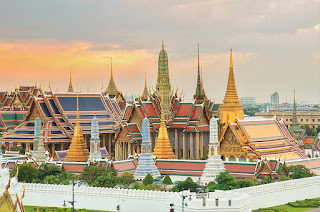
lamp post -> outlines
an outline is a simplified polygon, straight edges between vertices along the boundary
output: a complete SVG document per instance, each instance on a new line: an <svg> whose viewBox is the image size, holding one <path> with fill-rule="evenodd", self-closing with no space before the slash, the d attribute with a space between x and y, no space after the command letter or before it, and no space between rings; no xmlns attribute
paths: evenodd
<svg viewBox="0 0 320 212"><path fill-rule="evenodd" d="M190 194L188 195L183 195L183 191L181 192L182 198L182 212L184 212L184 204L185 198L189 197L189 200L191 200L191 195Z"/></svg>
<svg viewBox="0 0 320 212"><path fill-rule="evenodd" d="M75 203L74 198L74 187L76 183L74 181L74 175L72 178L72 201L66 201L72 205L72 212L75 212L74 203ZM66 207L66 202L64 199L63 207Z"/></svg>

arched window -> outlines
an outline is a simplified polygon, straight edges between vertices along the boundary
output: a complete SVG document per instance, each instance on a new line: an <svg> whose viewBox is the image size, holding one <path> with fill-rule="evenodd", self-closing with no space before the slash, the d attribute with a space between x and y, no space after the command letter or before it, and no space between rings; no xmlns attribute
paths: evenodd
<svg viewBox="0 0 320 212"><path fill-rule="evenodd" d="M232 154L229 158L229 161L236 161L236 159Z"/></svg>
<svg viewBox="0 0 320 212"><path fill-rule="evenodd" d="M224 156L222 155L221 154L221 158L224 162L226 160Z"/></svg>
<svg viewBox="0 0 320 212"><path fill-rule="evenodd" d="M245 156L240 156L239 159L240 162L246 162L246 160Z"/></svg>

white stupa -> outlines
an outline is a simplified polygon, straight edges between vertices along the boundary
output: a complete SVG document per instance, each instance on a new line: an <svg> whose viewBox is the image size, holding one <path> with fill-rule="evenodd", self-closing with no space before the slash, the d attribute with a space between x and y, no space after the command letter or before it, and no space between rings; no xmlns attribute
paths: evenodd
<svg viewBox="0 0 320 212"><path fill-rule="evenodd" d="M136 180L140 180L144 179L146 175L150 173L154 179L161 176L159 171L155 164L155 162L153 158L152 153L149 152L150 142L150 124L148 118L144 118L143 121L142 134L141 153L139 158L138 165L133 175Z"/></svg>
<svg viewBox="0 0 320 212"><path fill-rule="evenodd" d="M223 162L220 155L218 153L218 145L219 147L218 138L218 126L217 119L213 117L210 121L210 136L209 147L208 160L205 167L204 171L200 179L200 185L206 185L210 182L215 180L216 177L220 172L225 171L224 163Z"/></svg>
<svg viewBox="0 0 320 212"><path fill-rule="evenodd" d="M91 125L91 131L90 148L90 152L89 161L93 162L99 160L103 159L102 158L100 150L100 146L99 131L99 123L97 118L95 116L92 120Z"/></svg>

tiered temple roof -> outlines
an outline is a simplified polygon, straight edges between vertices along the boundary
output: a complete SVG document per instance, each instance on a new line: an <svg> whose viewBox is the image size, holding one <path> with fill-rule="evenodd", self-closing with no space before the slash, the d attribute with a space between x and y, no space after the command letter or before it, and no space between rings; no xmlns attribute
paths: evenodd
<svg viewBox="0 0 320 212"><path fill-rule="evenodd" d="M7 133L1 138L2 142L32 143L34 134L34 121L37 116L42 120L42 128L44 140L45 143L50 143L69 142L72 137L76 122L76 93L57 93L53 92L48 95L42 93L41 97L35 98L24 122L12 131ZM79 93L80 120L80 124L82 128L83 134L90 134L91 130L91 121L94 116L96 116L99 122L99 133L113 133L115 128L119 124L122 115L119 107L116 101L106 97L104 97L100 94L88 93L90 94L83 93Z"/></svg>
<svg viewBox="0 0 320 212"><path fill-rule="evenodd" d="M132 142L140 142L142 137L141 131L142 127L142 121L146 116L150 121L150 132L157 132L160 126L161 122L160 118L161 110L161 101L159 97L155 94L150 96L148 101L143 101L139 99L135 101L131 104L127 104L122 120L121 125L121 130L117 131L116 138L123 130L131 141ZM170 120L166 122L166 128L181 129L185 132L200 132L209 131L209 120L211 115L210 113L211 109L207 107L213 107L214 104L208 105L207 103L199 104L195 104L195 102L183 102L177 95L172 98L170 111L171 115Z"/></svg>
<svg viewBox="0 0 320 212"><path fill-rule="evenodd" d="M256 118L254 119L245 119L243 120L237 119L235 123L229 122L227 126L223 132L219 142L220 144L220 154L230 159L232 156L238 158L243 156L251 161L265 158L269 159L276 158L287 159L285 160L306 158L306 156L299 148L283 122L279 121L275 118L270 119L260 118ZM228 150L229 146L240 148L235 152Z"/></svg>

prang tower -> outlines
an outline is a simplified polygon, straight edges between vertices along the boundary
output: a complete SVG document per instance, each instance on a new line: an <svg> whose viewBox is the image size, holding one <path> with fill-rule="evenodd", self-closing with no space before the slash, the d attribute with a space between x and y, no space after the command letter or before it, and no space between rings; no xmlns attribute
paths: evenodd
<svg viewBox="0 0 320 212"><path fill-rule="evenodd" d="M170 79L169 77L168 58L167 53L164 48L164 44L162 40L162 48L159 54L158 63L158 74L156 88L156 92L159 97L161 97L161 99L163 106L164 116L165 120L168 120L170 116L170 103L172 94L171 89Z"/></svg>

